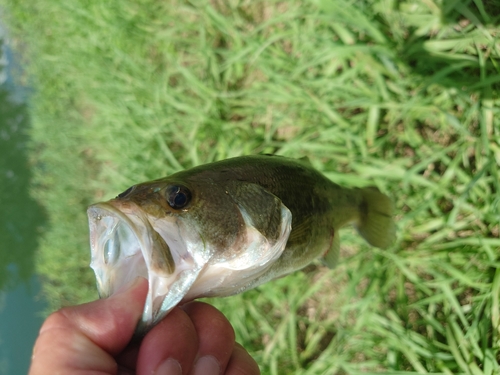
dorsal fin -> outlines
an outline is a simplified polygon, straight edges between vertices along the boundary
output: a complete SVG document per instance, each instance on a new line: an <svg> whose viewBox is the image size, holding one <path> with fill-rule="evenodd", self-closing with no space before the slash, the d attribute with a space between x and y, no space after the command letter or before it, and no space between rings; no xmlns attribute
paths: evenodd
<svg viewBox="0 0 500 375"><path fill-rule="evenodd" d="M312 167L312 162L311 164L310 160L308 156L304 156L298 159L298 161L299 159L302 163L307 164L307 165Z"/></svg>

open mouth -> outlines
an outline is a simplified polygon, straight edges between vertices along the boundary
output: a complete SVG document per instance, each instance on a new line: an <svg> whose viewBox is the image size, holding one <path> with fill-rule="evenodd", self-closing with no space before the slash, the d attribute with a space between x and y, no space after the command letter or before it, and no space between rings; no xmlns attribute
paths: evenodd
<svg viewBox="0 0 500 375"><path fill-rule="evenodd" d="M143 210L132 202L123 203L116 200L104 203L98 203L89 207L87 212L89 220L91 251L91 266L95 273L98 291L101 298L106 298L113 294L139 276L146 278L149 284L148 292L141 320L136 330L136 335L143 335L158 322L176 305L182 300L197 277L200 269L193 262L179 235L175 235L178 231L176 222L163 222L164 226L176 229L168 231L154 229ZM173 246L172 251L167 241Z"/></svg>
<svg viewBox="0 0 500 375"><path fill-rule="evenodd" d="M162 313L162 304L172 285L175 281L175 276L171 274L175 267L168 246L161 236L154 230L145 216L139 208L134 205L126 208L127 214L111 203L99 203L89 207L87 212L89 220L91 251L91 266L95 273L98 291L101 298L105 298L110 296L139 276L146 278L149 283L148 293L141 321L137 330L145 331L163 317L168 311Z"/></svg>
<svg viewBox="0 0 500 375"><path fill-rule="evenodd" d="M89 219L91 250L92 259L91 266L95 271L99 297L106 298L113 294L119 289L133 280L138 276L148 279L148 269L144 256L144 250L149 240L147 234L141 229L143 220L136 215L134 220L110 204L97 204L90 207L87 212Z"/></svg>

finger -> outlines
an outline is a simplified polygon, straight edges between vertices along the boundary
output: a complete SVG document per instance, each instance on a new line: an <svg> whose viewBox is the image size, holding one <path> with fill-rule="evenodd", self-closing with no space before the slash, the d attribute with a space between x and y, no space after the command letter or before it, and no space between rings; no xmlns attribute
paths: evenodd
<svg viewBox="0 0 500 375"><path fill-rule="evenodd" d="M133 340L129 344L119 355L115 357L117 362L119 366L122 370L127 369L135 373L137 359L141 342Z"/></svg>
<svg viewBox="0 0 500 375"><path fill-rule="evenodd" d="M233 350L235 337L233 328L229 322L223 314L211 305L200 302L191 302L181 308L188 314L192 321L197 333L199 341L199 345L196 362L191 373L193 375L198 375L202 374L207 375L217 375L224 372L230 357Z"/></svg>
<svg viewBox="0 0 500 375"><path fill-rule="evenodd" d="M225 375L260 375L260 370L257 363L244 348L240 344L236 343L231 357L226 369Z"/></svg>
<svg viewBox="0 0 500 375"><path fill-rule="evenodd" d="M123 350L131 338L142 312L147 292L147 280L139 278L128 288L107 299L103 299L82 305L64 308L50 315L41 327L39 336L35 344L30 371L30 375L54 373L62 373L69 374L79 371L99 371L103 373L115 373L117 366L113 356Z"/></svg>
<svg viewBox="0 0 500 375"><path fill-rule="evenodd" d="M137 375L166 374L173 375L188 374L190 370L198 349L198 339L195 328L189 317L184 311L179 308L175 308L145 336L140 347L137 362Z"/></svg>

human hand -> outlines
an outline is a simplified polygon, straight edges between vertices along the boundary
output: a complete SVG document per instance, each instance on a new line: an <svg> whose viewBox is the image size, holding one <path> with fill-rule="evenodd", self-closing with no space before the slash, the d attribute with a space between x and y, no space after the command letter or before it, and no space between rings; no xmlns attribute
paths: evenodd
<svg viewBox="0 0 500 375"><path fill-rule="evenodd" d="M174 309L139 342L130 342L143 308L147 292L147 281L140 277L128 288L117 293L109 298L99 300L82 305L64 308L50 315L42 326L35 344L29 375L56 374L90 374L185 375L214 374L237 375L253 375L260 374L257 364L244 348L235 342L233 328L223 314L210 305L199 302L192 302Z"/></svg>

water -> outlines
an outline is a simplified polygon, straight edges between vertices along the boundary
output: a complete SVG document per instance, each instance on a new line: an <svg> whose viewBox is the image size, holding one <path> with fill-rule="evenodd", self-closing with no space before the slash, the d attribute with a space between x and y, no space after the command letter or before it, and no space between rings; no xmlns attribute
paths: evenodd
<svg viewBox="0 0 500 375"><path fill-rule="evenodd" d="M0 374L5 375L25 375L28 371L33 344L38 333L41 324L43 320L38 313L44 308L43 302L36 297L39 291L39 287L34 278L25 283L22 283L9 291L0 293Z"/></svg>
<svg viewBox="0 0 500 375"><path fill-rule="evenodd" d="M43 209L29 196L31 176L27 154L28 130L30 126L26 103L27 90L15 84L13 77L13 69L18 68L13 62L13 56L6 42L5 31L0 20L0 375L24 375L28 371L33 344L42 321L40 313L45 306L38 296L40 291L39 281L34 273L35 268L34 257L42 227L45 220Z"/></svg>

